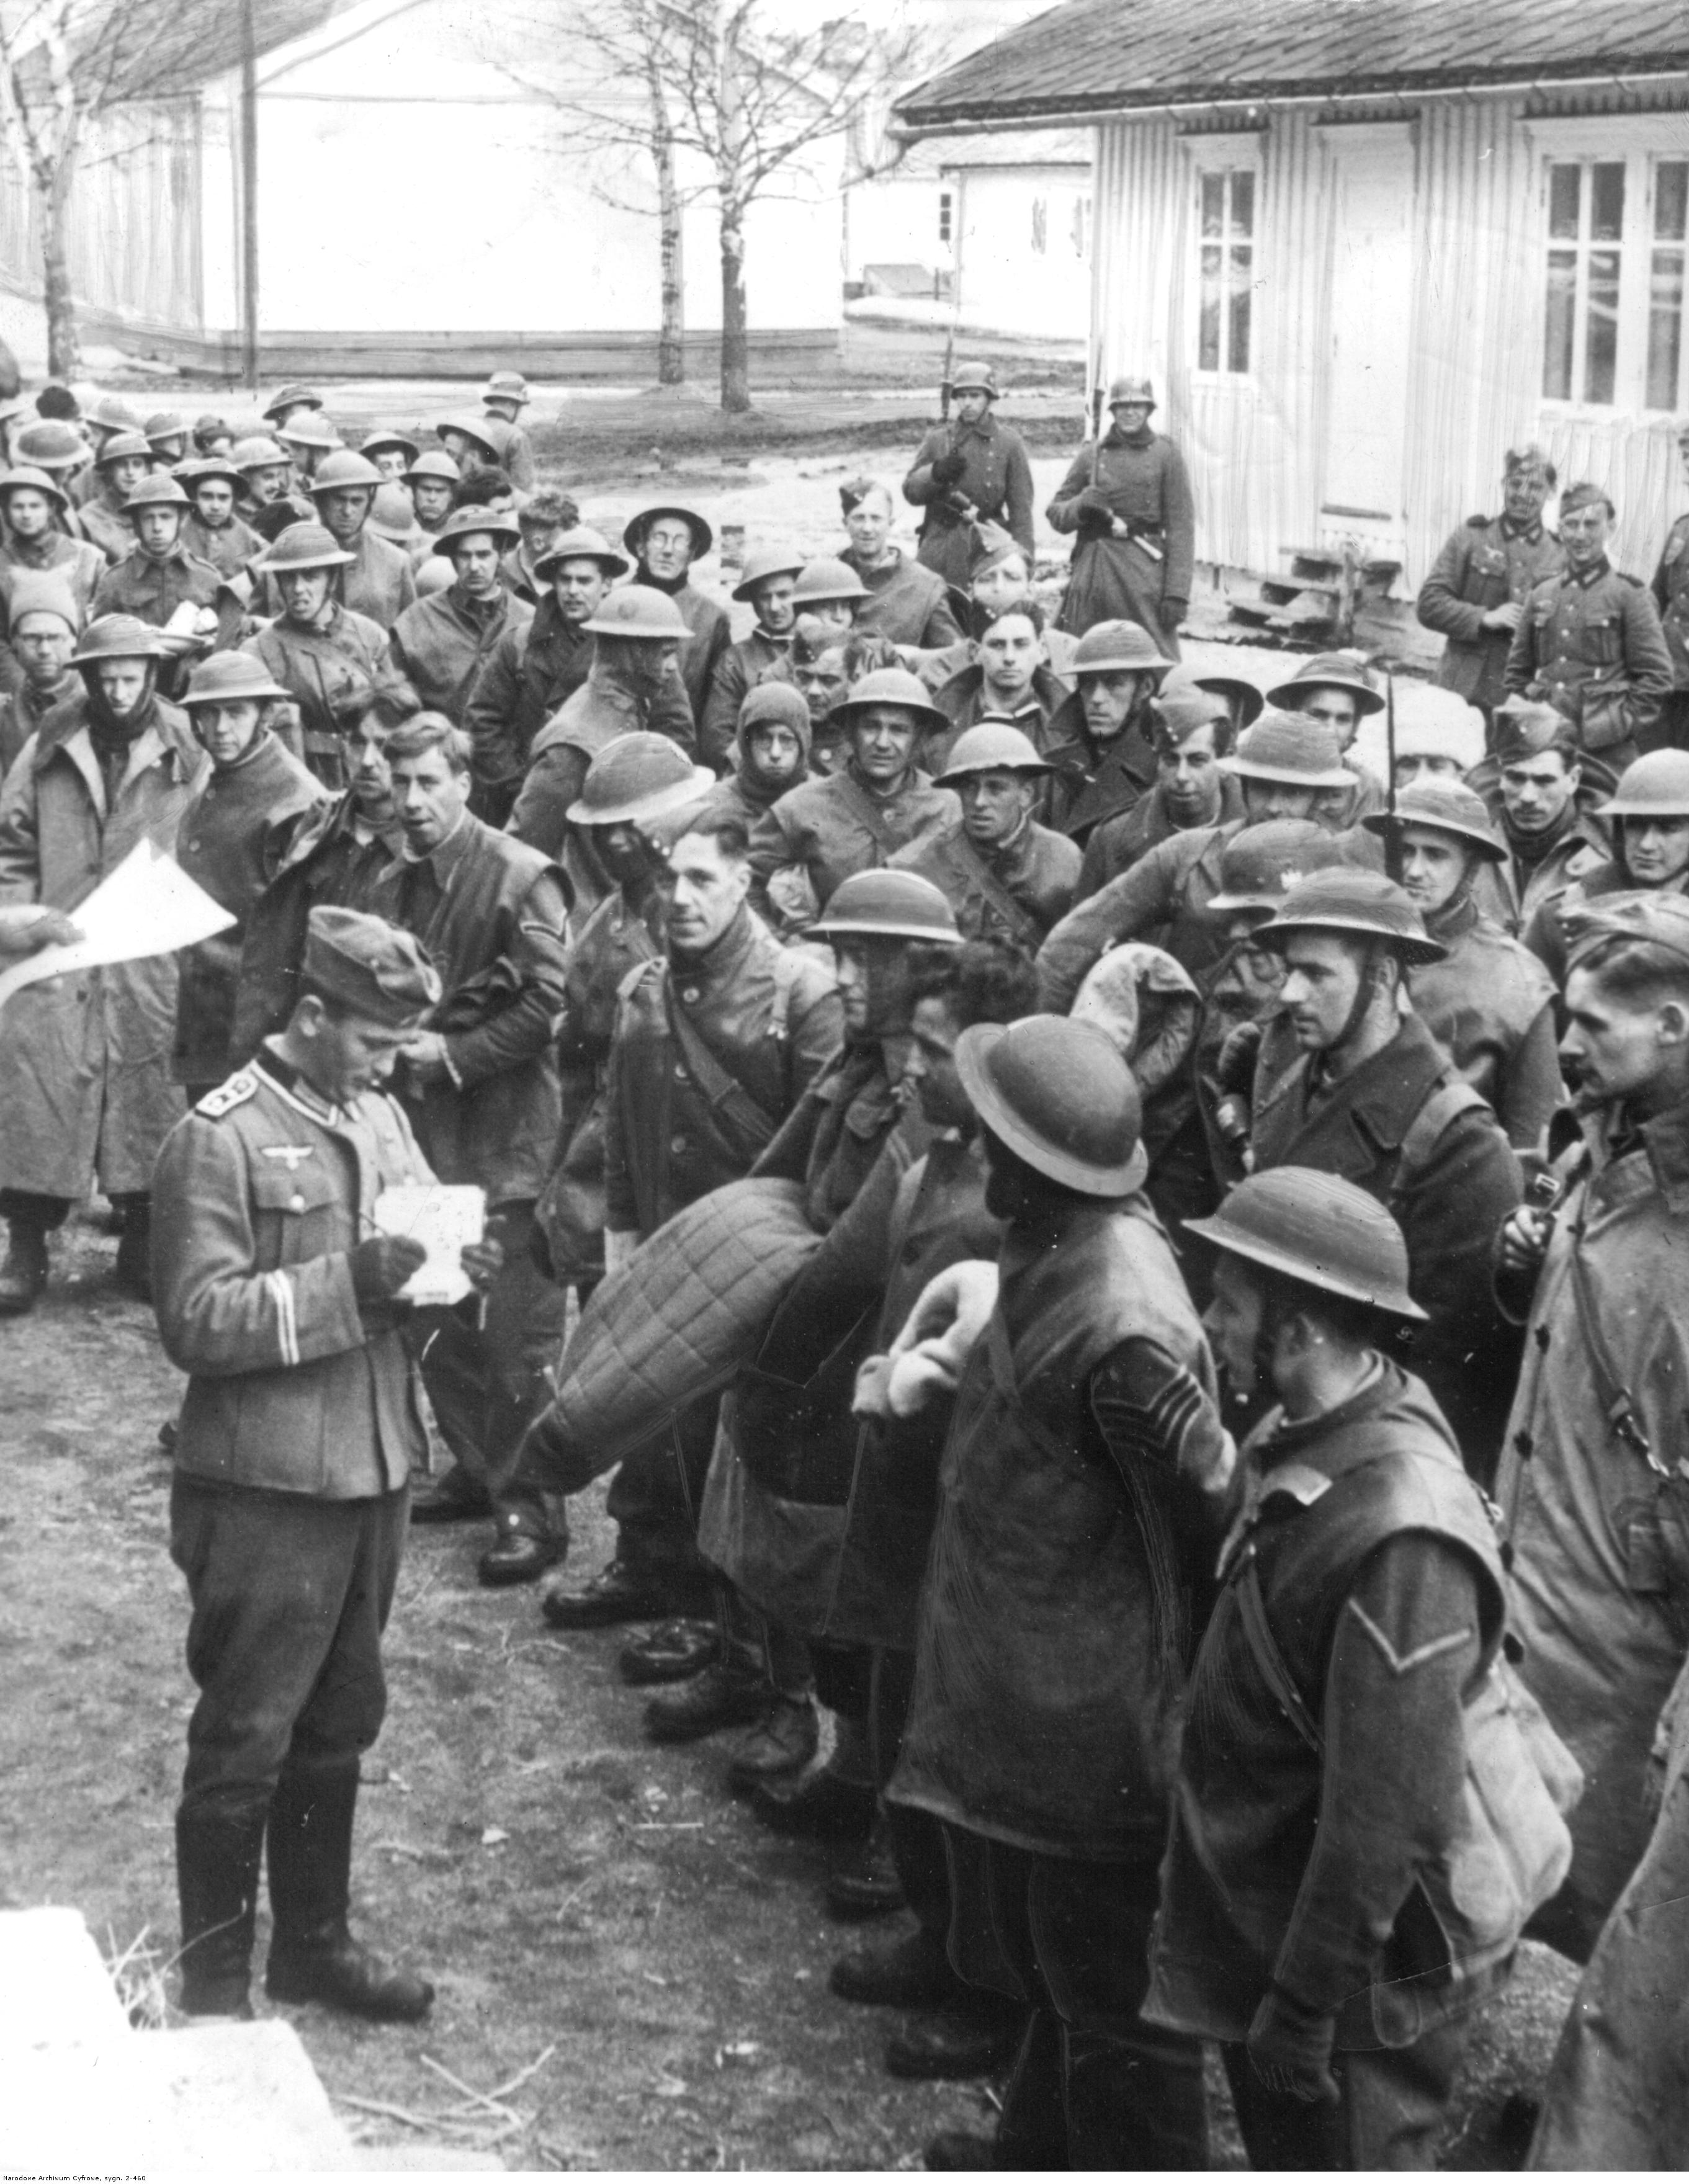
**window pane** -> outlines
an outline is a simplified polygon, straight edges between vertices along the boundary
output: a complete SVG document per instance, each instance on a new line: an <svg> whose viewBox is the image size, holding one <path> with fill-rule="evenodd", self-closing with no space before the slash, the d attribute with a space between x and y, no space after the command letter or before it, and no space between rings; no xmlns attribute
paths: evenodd
<svg viewBox="0 0 1689 2184"><path fill-rule="evenodd" d="M1205 238L1218 238L1224 234L1225 176L1221 173L1204 173L1201 178L1201 232Z"/></svg>
<svg viewBox="0 0 1689 2184"><path fill-rule="evenodd" d="M1660 241L1686 239L1686 208L1689 206L1689 162L1661 162L1655 170L1655 204L1654 236Z"/></svg>
<svg viewBox="0 0 1689 2184"><path fill-rule="evenodd" d="M1230 253L1230 292L1229 302L1229 336L1227 368L1231 372L1241 374L1248 372L1251 296L1252 248L1246 245L1234 246Z"/></svg>
<svg viewBox="0 0 1689 2184"><path fill-rule="evenodd" d="M1582 170L1575 164L1554 164L1549 167L1549 233L1552 239L1576 240L1579 231L1579 210Z"/></svg>
<svg viewBox="0 0 1689 2184"><path fill-rule="evenodd" d="M1614 393L1620 254L1614 250L1591 251L1588 260L1586 344L1583 399L1594 404L1612 404Z"/></svg>
<svg viewBox="0 0 1689 2184"><path fill-rule="evenodd" d="M1232 174L1232 225L1235 236L1248 239L1253 233L1254 188L1255 176L1250 170L1236 170Z"/></svg>
<svg viewBox="0 0 1689 2184"><path fill-rule="evenodd" d="M1215 371L1220 368L1221 249L1218 245L1203 245L1200 256L1200 287L1198 369Z"/></svg>
<svg viewBox="0 0 1689 2184"><path fill-rule="evenodd" d="M1653 253L1651 270L1647 393L1647 407L1658 410L1675 410L1678 401L1684 285L1684 253L1680 249L1658 249Z"/></svg>
<svg viewBox="0 0 1689 2184"><path fill-rule="evenodd" d="M1569 400L1572 395L1576 262L1575 254L1568 250L1552 251L1548 257L1545 337L1544 396L1550 399Z"/></svg>
<svg viewBox="0 0 1689 2184"><path fill-rule="evenodd" d="M1624 210L1625 169L1623 163L1598 163L1591 168L1592 202L1590 233L1591 241L1617 242L1621 239Z"/></svg>

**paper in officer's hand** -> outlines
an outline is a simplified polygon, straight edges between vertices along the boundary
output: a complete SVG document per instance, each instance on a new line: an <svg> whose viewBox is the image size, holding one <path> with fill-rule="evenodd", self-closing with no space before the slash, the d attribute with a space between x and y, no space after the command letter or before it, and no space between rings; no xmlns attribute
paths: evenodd
<svg viewBox="0 0 1689 2184"><path fill-rule="evenodd" d="M184 872L172 858L143 839L71 913L82 937L75 942L48 945L23 957L0 971L0 1005L20 988L86 968L176 952L233 927L237 921Z"/></svg>
<svg viewBox="0 0 1689 2184"><path fill-rule="evenodd" d="M395 1185L380 1194L373 1211L376 1228L384 1234L410 1236L425 1245L429 1256L398 1294L413 1305L453 1305L471 1293L472 1284L460 1262L463 1247L482 1241L485 1223L485 1192L480 1186L432 1184Z"/></svg>

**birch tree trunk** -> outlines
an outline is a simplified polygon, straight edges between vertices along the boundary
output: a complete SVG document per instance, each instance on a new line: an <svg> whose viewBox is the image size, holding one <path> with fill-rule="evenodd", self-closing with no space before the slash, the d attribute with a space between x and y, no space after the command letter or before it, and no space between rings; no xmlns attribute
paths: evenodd
<svg viewBox="0 0 1689 2184"><path fill-rule="evenodd" d="M718 46L718 139L717 182L722 291L721 405L726 414L744 414L751 408L749 382L748 316L744 276L744 200L742 193L744 152L744 127L736 17L730 17Z"/></svg>
<svg viewBox="0 0 1689 2184"><path fill-rule="evenodd" d="M654 44L646 47L648 90L651 111L651 152L655 170L659 211L661 312L658 354L658 382L662 386L679 385L684 380L684 304L682 208L676 170L674 139Z"/></svg>

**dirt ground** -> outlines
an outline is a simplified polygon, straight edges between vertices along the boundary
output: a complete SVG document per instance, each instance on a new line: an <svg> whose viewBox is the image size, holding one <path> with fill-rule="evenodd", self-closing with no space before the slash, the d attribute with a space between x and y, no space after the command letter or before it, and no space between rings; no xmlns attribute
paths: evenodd
<svg viewBox="0 0 1689 2184"><path fill-rule="evenodd" d="M643 1741L639 1702L615 1676L620 1633L560 1636L539 1622L534 1591L489 1594L475 1584L479 1526L414 1536L388 1640L391 1709L363 1802L354 1886L362 1930L433 1975L440 1997L425 2028L365 2028L314 2008L289 2013L349 2130L370 2144L491 2148L514 2168L910 2169L937 2128L989 2129L991 2097L984 2087L902 2086L879 2066L891 2014L839 2003L826 1989L832 1959L866 1933L833 1924L822 1908L822 1854L770 1837L725 1790L720 1744L662 1751ZM50 1297L31 1319L0 1324L0 1649L8 1696L0 1732L0 1905L73 1904L114 1957L137 1942L162 1966L176 1943L171 1816L192 1691L181 1658L187 1598L167 1555L168 1461L157 1438L179 1395L148 1314L110 1286L113 1245L90 1212L59 1240ZM896 482L932 398L922 391L760 398L756 418L729 432L706 402L653 407L627 391L545 397L537 437L547 468L607 531L653 499L682 497L755 542L823 550L839 539L838 482L864 465ZM1508 2101L1539 2086L1572 1986L1567 1966L1529 1950L1510 1993L1480 2030L1448 2136L1452 2166L1504 2166L1521 2151ZM368 386L330 390L330 410L342 425L424 419L463 402L465 389ZM1080 427L1075 396L1060 390L1031 398L1040 507ZM610 1547L599 1496L577 1505L571 1568L589 1574ZM1229 654L1230 664L1270 680L1285 655ZM460 2105L519 2078L502 2115ZM1040 526L1040 561L1053 588L1064 553ZM1242 2165L1222 2102L1218 2159ZM719 552L700 574L722 581Z"/></svg>

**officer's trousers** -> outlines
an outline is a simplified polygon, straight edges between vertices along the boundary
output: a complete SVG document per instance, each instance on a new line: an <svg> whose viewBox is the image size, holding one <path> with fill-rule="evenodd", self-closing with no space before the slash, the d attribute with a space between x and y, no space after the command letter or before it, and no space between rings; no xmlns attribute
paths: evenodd
<svg viewBox="0 0 1689 2184"><path fill-rule="evenodd" d="M1437 2142L1469 2031L1469 2018L1458 2018L1436 2027L1408 2048L1337 2053L1331 2060L1341 2097L1337 2103L1306 2103L1268 2089L1258 2078L1242 2045L1225 2045L1222 2053L1246 2152L1256 2170L1430 2170L1435 2168Z"/></svg>

